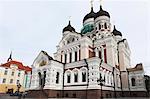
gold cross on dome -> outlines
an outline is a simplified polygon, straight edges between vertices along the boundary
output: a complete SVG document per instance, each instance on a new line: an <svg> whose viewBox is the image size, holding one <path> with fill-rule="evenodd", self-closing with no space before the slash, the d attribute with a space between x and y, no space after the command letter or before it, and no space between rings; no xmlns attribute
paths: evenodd
<svg viewBox="0 0 150 99"><path fill-rule="evenodd" d="M71 16L69 16L69 21L71 21Z"/></svg>
<svg viewBox="0 0 150 99"><path fill-rule="evenodd" d="M93 0L90 0L91 6L92 8L93 6Z"/></svg>
<svg viewBox="0 0 150 99"><path fill-rule="evenodd" d="M102 0L100 0L100 4L102 7Z"/></svg>

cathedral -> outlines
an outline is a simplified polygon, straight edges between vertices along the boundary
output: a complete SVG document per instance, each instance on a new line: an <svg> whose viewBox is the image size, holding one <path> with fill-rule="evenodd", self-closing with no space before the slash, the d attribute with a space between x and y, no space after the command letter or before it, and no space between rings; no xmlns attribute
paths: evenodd
<svg viewBox="0 0 150 99"><path fill-rule="evenodd" d="M39 54L35 59L32 66L32 77L31 82L30 89L27 96L30 97L59 97L87 99L98 99L101 97L141 97L146 95L146 91L145 86L143 65L140 63L133 67L130 64L131 59L130 58L131 51L128 43L126 38L124 38L122 33L118 30L116 26L112 26L110 22L110 16L109 12L105 11L101 4L98 12L94 12L92 5L91 10L83 19L83 26L80 32L77 32L73 26L72 26L70 20L66 27L62 31L62 38L57 46L57 50L54 54L54 57L49 56L48 53L42 50Z"/></svg>

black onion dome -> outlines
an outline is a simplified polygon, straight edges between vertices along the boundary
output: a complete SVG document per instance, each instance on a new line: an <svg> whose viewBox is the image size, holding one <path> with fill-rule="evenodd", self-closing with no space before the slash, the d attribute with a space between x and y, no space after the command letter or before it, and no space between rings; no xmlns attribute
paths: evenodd
<svg viewBox="0 0 150 99"><path fill-rule="evenodd" d="M114 28L113 32L112 32L114 36L119 36L117 35L122 36L122 33L115 28L115 25Z"/></svg>
<svg viewBox="0 0 150 99"><path fill-rule="evenodd" d="M66 26L63 30L64 33L66 31L75 32L75 29L71 26L70 21L69 22L68 26Z"/></svg>
<svg viewBox="0 0 150 99"><path fill-rule="evenodd" d="M102 7L103 6L100 6L100 10L95 14L95 19L100 16L106 16L110 18L110 16L108 12L103 10Z"/></svg>
<svg viewBox="0 0 150 99"><path fill-rule="evenodd" d="M91 12L86 15L83 20L83 22L88 19L90 18L94 18L95 16L95 12L93 10L93 6L91 9Z"/></svg>

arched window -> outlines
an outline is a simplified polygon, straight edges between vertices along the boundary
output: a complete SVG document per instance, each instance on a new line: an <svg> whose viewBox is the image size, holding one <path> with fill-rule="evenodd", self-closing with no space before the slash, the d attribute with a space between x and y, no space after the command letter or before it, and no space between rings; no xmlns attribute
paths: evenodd
<svg viewBox="0 0 150 99"><path fill-rule="evenodd" d="M104 27L106 30L107 28L107 24L105 22Z"/></svg>
<svg viewBox="0 0 150 99"><path fill-rule="evenodd" d="M82 72L82 82L86 82L86 72L84 72L86 71Z"/></svg>
<svg viewBox="0 0 150 99"><path fill-rule="evenodd" d="M71 64L72 60L72 53L70 51L70 55L69 59L70 57L69 61Z"/></svg>
<svg viewBox="0 0 150 99"><path fill-rule="evenodd" d="M78 72L75 72L74 75L74 82L78 82Z"/></svg>
<svg viewBox="0 0 150 99"><path fill-rule="evenodd" d="M39 84L41 87L42 83L42 81L41 78L42 80L41 76L42 76L40 72L38 73L39 79Z"/></svg>
<svg viewBox="0 0 150 99"><path fill-rule="evenodd" d="M70 83L71 81L71 74L67 74L67 83Z"/></svg>
<svg viewBox="0 0 150 99"><path fill-rule="evenodd" d="M99 30L101 30L101 24L99 24Z"/></svg>
<svg viewBox="0 0 150 99"><path fill-rule="evenodd" d="M78 54L76 50L75 53L75 63L77 60L78 55L76 54Z"/></svg>
<svg viewBox="0 0 150 99"><path fill-rule="evenodd" d="M60 76L59 72L57 72L56 77L56 84L60 83L59 82L59 74Z"/></svg>
<svg viewBox="0 0 150 99"><path fill-rule="evenodd" d="M65 58L64 61L66 64L67 60L67 54L65 54Z"/></svg>
<svg viewBox="0 0 150 99"><path fill-rule="evenodd" d="M135 86L135 78L132 78L131 80L132 86Z"/></svg>

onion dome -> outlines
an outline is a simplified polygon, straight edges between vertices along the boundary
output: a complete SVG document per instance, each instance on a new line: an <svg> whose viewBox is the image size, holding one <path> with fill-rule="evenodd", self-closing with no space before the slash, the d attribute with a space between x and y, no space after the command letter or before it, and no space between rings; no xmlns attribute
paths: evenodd
<svg viewBox="0 0 150 99"><path fill-rule="evenodd" d="M112 32L114 36L122 36L122 33L115 28L115 25L114 28L113 32Z"/></svg>
<svg viewBox="0 0 150 99"><path fill-rule="evenodd" d="M75 29L71 26L70 21L69 22L68 26L66 26L63 30L64 33L66 31L75 32Z"/></svg>
<svg viewBox="0 0 150 99"><path fill-rule="evenodd" d="M91 12L86 15L83 20L83 22L88 19L90 18L94 18L95 14L94 10L93 12L93 7L91 7Z"/></svg>
<svg viewBox="0 0 150 99"><path fill-rule="evenodd" d="M110 16L108 12L103 10L102 7L103 6L100 6L100 10L95 14L95 19L100 16L106 16L110 18Z"/></svg>

